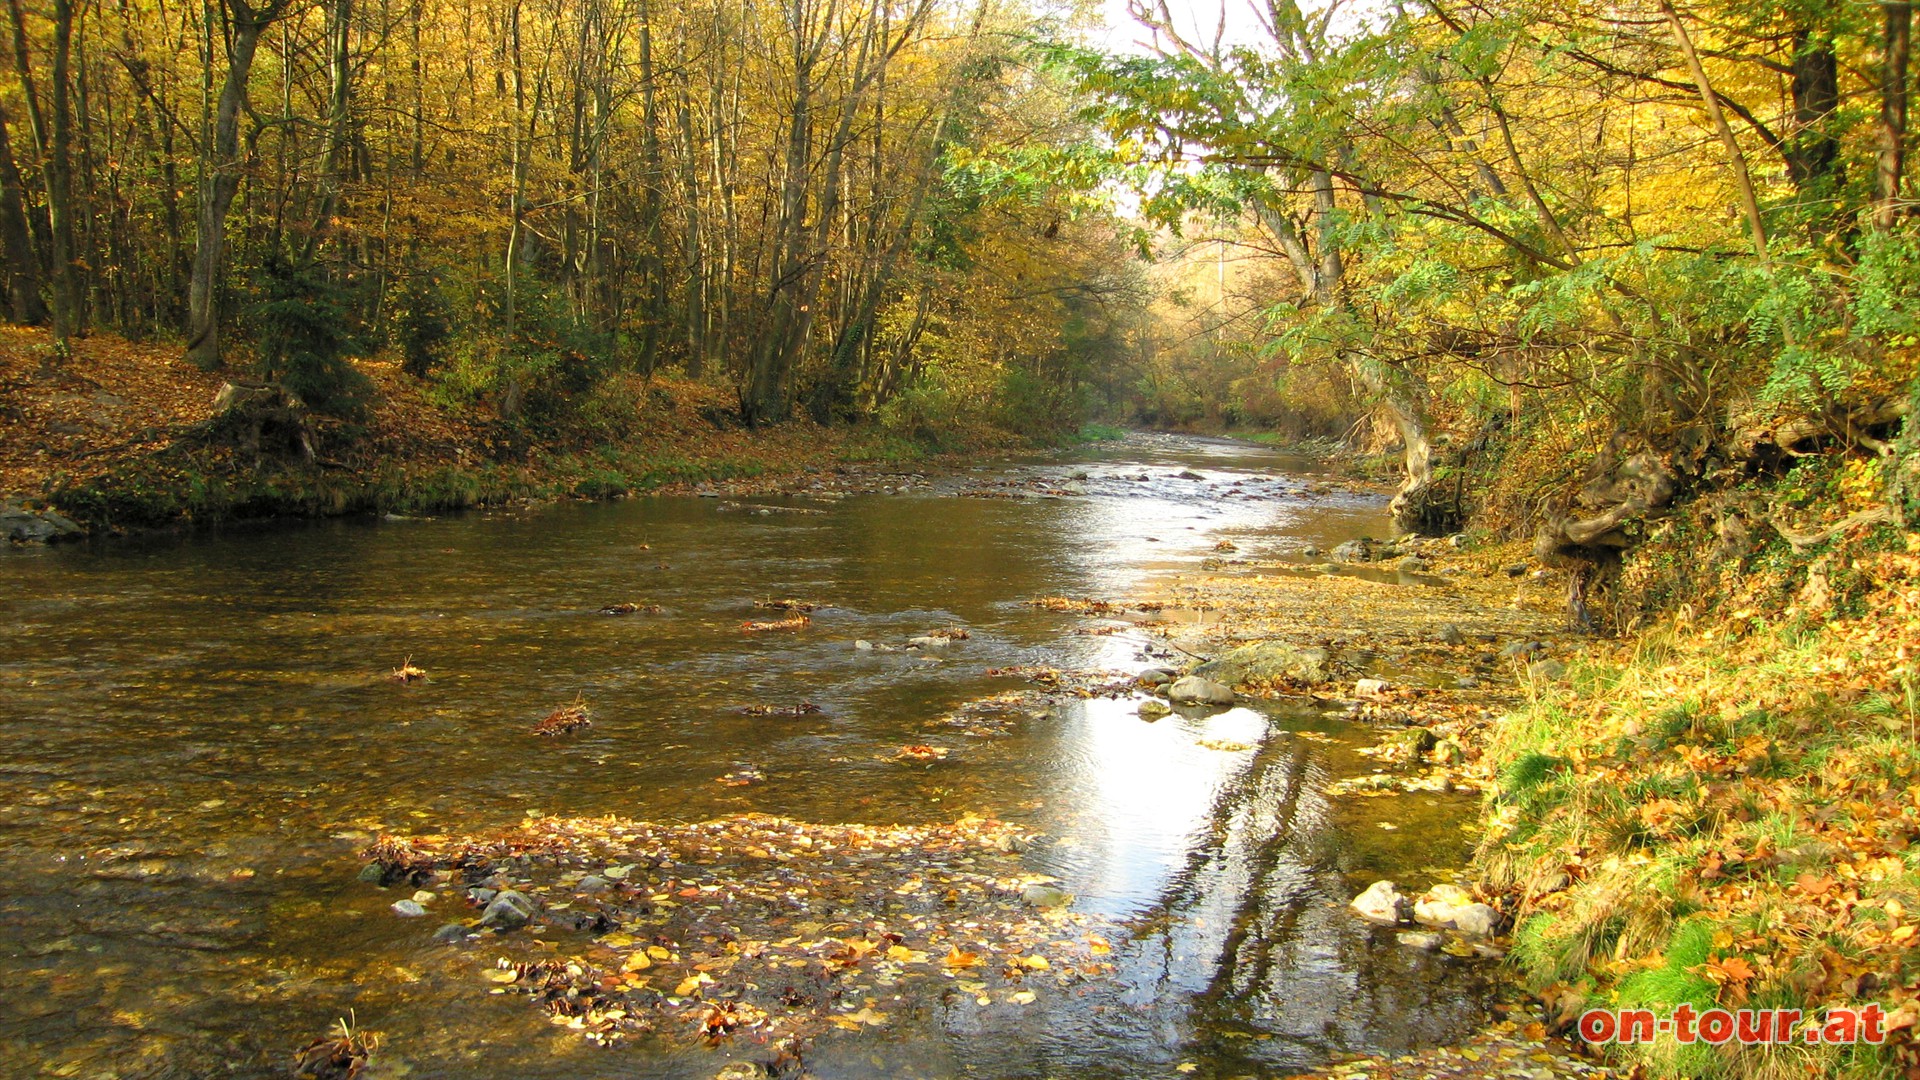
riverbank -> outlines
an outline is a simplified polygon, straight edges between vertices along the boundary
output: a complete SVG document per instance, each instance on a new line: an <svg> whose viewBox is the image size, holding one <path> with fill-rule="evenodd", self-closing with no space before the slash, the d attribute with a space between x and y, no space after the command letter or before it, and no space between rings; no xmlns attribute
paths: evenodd
<svg viewBox="0 0 1920 1080"><path fill-rule="evenodd" d="M1565 574L1537 566L1520 545L1460 549L1432 540L1389 552L1446 584L1423 588L1411 578L1270 562L1189 578L1170 591L1174 602L1211 612L1212 623L1174 638L1188 651L1212 654L1250 640L1326 650L1337 660L1332 684L1280 686L1285 693L1356 697L1355 714L1382 726L1381 761L1428 770L1430 782L1484 792L1472 888L1502 913L1511 974L1532 1000L1525 1032L1570 1050L1576 1019L1589 1008L1797 1008L1816 1018L1828 1007L1883 1009L1886 1046L1838 1045L1712 1046L1664 1035L1646 1045L1582 1049L1656 1077L1920 1076L1920 967L1916 967L1914 912L1920 907L1920 751L1916 750L1913 657L1920 653L1920 537L1887 512L1879 462L1814 459L1774 489L1735 494L1772 514L1753 523L1704 503L1685 507L1627 564L1614 594L1619 604L1665 604L1636 635L1610 640L1565 634ZM1514 1076L1498 1055L1450 1048L1410 1061L1368 1059L1313 1076ZM1354 677L1406 671L1414 685L1355 688Z"/></svg>
<svg viewBox="0 0 1920 1080"><path fill-rule="evenodd" d="M620 380L609 406L575 430L533 434L527 425L506 422L486 402L454 402L386 359L353 361L375 388L370 416L360 428L322 427L312 462L293 454L252 451L216 424L216 401L226 376L199 370L170 345L140 344L102 334L77 342L72 358L55 365L43 331L0 327L0 413L10 432L0 443L0 501L38 516L27 528L39 538L279 517L321 517L363 513L417 514L558 498L603 499L638 493L709 488L731 495L752 494L800 474L832 474L849 490L890 487L941 460L917 445L870 430L827 428L801 421L755 432L739 426L730 388L672 377ZM981 428L955 440L971 454L1011 450L1023 444L1008 433Z"/></svg>

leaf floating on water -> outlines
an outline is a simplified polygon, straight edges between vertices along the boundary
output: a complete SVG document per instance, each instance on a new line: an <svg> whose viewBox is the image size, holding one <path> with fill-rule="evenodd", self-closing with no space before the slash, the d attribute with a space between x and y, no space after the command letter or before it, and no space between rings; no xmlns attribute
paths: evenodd
<svg viewBox="0 0 1920 1080"><path fill-rule="evenodd" d="M956 970L961 970L980 966L983 962L981 957L978 953L961 950L957 946L953 946L943 961L948 968Z"/></svg>
<svg viewBox="0 0 1920 1080"><path fill-rule="evenodd" d="M1008 1000L1014 1004L1023 1005L1030 1004L1036 1000L1036 994L1028 990L1017 991L1010 995Z"/></svg>
<svg viewBox="0 0 1920 1080"><path fill-rule="evenodd" d="M390 680L404 684L427 679L427 673L422 669L412 665L410 654L401 665L392 670L389 676Z"/></svg>

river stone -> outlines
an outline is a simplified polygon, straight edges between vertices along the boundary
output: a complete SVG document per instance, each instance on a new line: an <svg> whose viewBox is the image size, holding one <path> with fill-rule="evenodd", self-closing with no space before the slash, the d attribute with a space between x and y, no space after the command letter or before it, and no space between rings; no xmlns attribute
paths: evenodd
<svg viewBox="0 0 1920 1080"><path fill-rule="evenodd" d="M1183 470L1173 475L1177 479L1200 481L1206 479L1203 475L1191 470Z"/></svg>
<svg viewBox="0 0 1920 1080"><path fill-rule="evenodd" d="M577 891L584 894L595 894L609 889L609 882L604 878L597 875L589 875L581 880L576 887Z"/></svg>
<svg viewBox="0 0 1920 1080"><path fill-rule="evenodd" d="M1140 684L1150 686L1164 686L1170 684L1179 678L1179 673L1173 669L1160 666L1144 669L1136 678Z"/></svg>
<svg viewBox="0 0 1920 1080"><path fill-rule="evenodd" d="M1465 644L1466 640L1465 635L1456 624L1449 623L1443 625L1436 634L1437 639L1446 645L1455 646Z"/></svg>
<svg viewBox="0 0 1920 1080"><path fill-rule="evenodd" d="M1545 645L1536 641L1519 641L1510 643L1502 648L1499 653L1500 657L1509 659L1523 657L1534 652L1545 650Z"/></svg>
<svg viewBox="0 0 1920 1080"><path fill-rule="evenodd" d="M1521 577L1526 573L1527 567L1525 563L1508 564L1503 569L1507 576L1515 578Z"/></svg>
<svg viewBox="0 0 1920 1080"><path fill-rule="evenodd" d="M1398 561L1397 570L1403 573L1418 573L1425 572L1431 568L1430 561L1418 555L1408 555Z"/></svg>
<svg viewBox="0 0 1920 1080"><path fill-rule="evenodd" d="M868 640L860 639L855 641L853 648L857 651L872 651L874 648L874 643Z"/></svg>
<svg viewBox="0 0 1920 1080"><path fill-rule="evenodd" d="M1232 705L1236 699L1231 687L1197 675L1191 675L1174 682L1168 691L1168 700L1180 704Z"/></svg>
<svg viewBox="0 0 1920 1080"><path fill-rule="evenodd" d="M534 904L528 897L516 891L508 890L497 895L488 903L481 920L481 925L501 930L513 930L525 925L531 920L535 912Z"/></svg>
<svg viewBox="0 0 1920 1080"><path fill-rule="evenodd" d="M1392 881L1383 880L1375 882L1350 902L1350 907L1363 918L1386 925L1397 925L1405 920L1408 906L1406 898L1397 892L1395 885Z"/></svg>
<svg viewBox="0 0 1920 1080"><path fill-rule="evenodd" d="M1451 884L1439 884L1431 888L1413 904L1413 917L1416 922L1433 928L1454 928L1484 936L1490 932L1492 909L1483 904L1474 902L1470 893L1460 886ZM1489 929L1470 932L1469 925L1477 927L1484 926Z"/></svg>
<svg viewBox="0 0 1920 1080"><path fill-rule="evenodd" d="M1444 942L1444 935L1430 931L1401 931L1396 934L1396 939L1400 944L1425 951L1438 951Z"/></svg>
<svg viewBox="0 0 1920 1080"><path fill-rule="evenodd" d="M419 917L427 914L426 910L422 904L412 899L403 899L390 905L391 909L397 914L403 917Z"/></svg>
<svg viewBox="0 0 1920 1080"><path fill-rule="evenodd" d="M1417 759L1432 751L1439 742L1433 731L1425 727L1412 727L1404 730L1397 739L1410 756Z"/></svg>
<svg viewBox="0 0 1920 1080"><path fill-rule="evenodd" d="M1277 641L1264 641L1242 645L1194 669L1194 675L1233 685L1251 681L1316 683L1326 681L1329 655L1323 647L1299 648Z"/></svg>
<svg viewBox="0 0 1920 1080"><path fill-rule="evenodd" d="M1499 920L1498 913L1491 907L1483 903L1472 903L1458 909L1455 914L1453 925L1459 932L1472 937L1491 937Z"/></svg>
<svg viewBox="0 0 1920 1080"><path fill-rule="evenodd" d="M497 894L498 890L482 887L478 887L468 890L468 896L475 904L483 907L491 902Z"/></svg>
<svg viewBox="0 0 1920 1080"><path fill-rule="evenodd" d="M911 647L926 649L938 649L947 647L950 643L948 638L929 636L916 636L908 640L907 645Z"/></svg>
<svg viewBox="0 0 1920 1080"><path fill-rule="evenodd" d="M756 1062L735 1061L725 1065L715 1075L714 1080L764 1080L768 1075L766 1068Z"/></svg>
<svg viewBox="0 0 1920 1080"><path fill-rule="evenodd" d="M1050 885L1036 883L1027 885L1022 891L1021 898L1024 903L1037 908L1054 908L1066 906L1073 900L1071 895L1063 890Z"/></svg>
<svg viewBox="0 0 1920 1080"><path fill-rule="evenodd" d="M1391 684L1386 680L1375 678L1364 678L1356 681L1354 688L1355 697L1370 697L1380 695L1390 689Z"/></svg>
<svg viewBox="0 0 1920 1080"><path fill-rule="evenodd" d="M370 862L359 871L357 879L362 882L380 884L384 879L385 869L380 862Z"/></svg>
<svg viewBox="0 0 1920 1080"><path fill-rule="evenodd" d="M1304 557L1311 558L1320 556L1323 552L1317 545L1309 544L1301 549L1301 553Z"/></svg>
<svg viewBox="0 0 1920 1080"><path fill-rule="evenodd" d="M1144 720L1156 720L1169 714L1173 711L1169 705L1155 698L1148 698L1140 703L1137 710L1139 717Z"/></svg>
<svg viewBox="0 0 1920 1080"><path fill-rule="evenodd" d="M1336 546L1328 555L1334 562L1366 562L1372 559L1372 542L1365 538L1360 538L1346 541Z"/></svg>
<svg viewBox="0 0 1920 1080"><path fill-rule="evenodd" d="M1548 659L1532 663L1528 666L1527 673L1529 678L1537 682L1554 682L1564 678L1567 673L1566 665L1558 660Z"/></svg>

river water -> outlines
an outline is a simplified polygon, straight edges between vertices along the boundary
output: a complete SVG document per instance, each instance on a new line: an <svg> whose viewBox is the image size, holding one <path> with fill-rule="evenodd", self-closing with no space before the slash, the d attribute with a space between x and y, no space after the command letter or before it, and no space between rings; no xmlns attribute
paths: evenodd
<svg viewBox="0 0 1920 1080"><path fill-rule="evenodd" d="M1144 634L1075 635L1089 620L1023 605L1032 596L1146 597L1168 574L1197 565L1224 538L1255 559L1386 530L1384 498L1313 485L1313 463L1230 441L1140 435L1061 459L998 465L885 494L818 493L756 502L680 496L555 505L421 521L344 521L0 554L0 986L0 1074L133 1077L286 1076L293 1051L344 1015L385 1037L372 1076L713 1076L715 1051L669 1043L596 1049L473 980L473 958L428 940L439 920L394 917L391 894L357 880L357 851L377 832L464 832L540 813L693 821L752 810L814 821L934 823L973 813L1015 821L1045 837L1022 857L1077 895L1075 908L1131 926L1112 989L1006 1017L935 1008L922 1021L825 1041L808 1061L812 1076L1038 1076L1263 1075L1355 1051L1405 1048L1461 1035L1480 1017L1487 984L1474 964L1405 948L1345 913L1343 900L1377 876L1419 883L1465 861L1465 797L1412 794L1340 803L1321 793L1330 780L1375 767L1354 752L1370 735L1304 704L1139 720L1130 701L1070 702L1024 718L996 738L970 738L938 723L965 703L1020 686L985 670L1019 664L1135 671L1152 661ZM799 634L742 634L755 600L790 595L829 602ZM595 725L563 741L528 736L533 721L577 697L592 703ZM973 633L937 655L854 650L856 638L891 644L951 624ZM1000 481L1058 487L1082 471L1084 497L990 499L955 496ZM959 752L941 769L902 769L890 756L936 731ZM661 613L611 619L595 609L618 601L661 605ZM744 716L743 705L819 705L802 717ZM403 687L383 676L408 658L431 678ZM741 788L713 782L746 766L767 779Z"/></svg>

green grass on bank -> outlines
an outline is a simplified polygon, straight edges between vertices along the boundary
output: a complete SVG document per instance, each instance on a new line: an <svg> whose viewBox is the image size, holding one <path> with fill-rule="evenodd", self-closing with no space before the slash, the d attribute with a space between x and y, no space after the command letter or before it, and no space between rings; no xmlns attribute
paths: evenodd
<svg viewBox="0 0 1920 1080"><path fill-rule="evenodd" d="M1920 534L1884 529L1849 546L1808 554L1794 576L1750 581L1745 604L1723 606L1720 618L1668 620L1613 657L1576 664L1566 685L1546 689L1501 722L1488 749L1499 784L1487 803L1489 830L1479 861L1489 885L1517 896L1520 906L1511 957L1532 987L1569 1014L1588 1005L1647 1007L1664 1014L1681 1004L1801 1008L1877 1003L1910 1025L1920 1007L1920 842L1920 691L1914 667L1920 645ZM1888 1047L1715 1047L1663 1037L1655 1044L1616 1051L1656 1077L1889 1077L1920 1065L1909 1027ZM1808 565L1822 557L1855 573L1855 596L1822 595L1807 586Z"/></svg>

